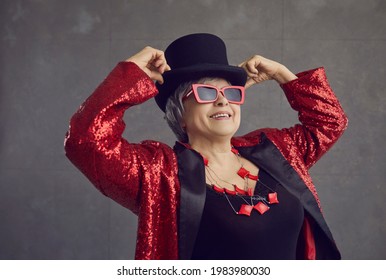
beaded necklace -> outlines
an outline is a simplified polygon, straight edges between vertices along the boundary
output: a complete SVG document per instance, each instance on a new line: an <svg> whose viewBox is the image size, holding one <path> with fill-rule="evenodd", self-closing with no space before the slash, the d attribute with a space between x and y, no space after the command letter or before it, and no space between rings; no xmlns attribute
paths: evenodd
<svg viewBox="0 0 386 280"><path fill-rule="evenodd" d="M270 209L269 205L279 203L277 193L268 186L258 179L258 175L253 175L248 170L244 168L243 164L240 159L241 156L238 151L234 148L232 148L232 152L236 157L240 166L240 167L237 173L244 181L244 185L243 189L238 186L219 177L209 165L209 161L204 157L203 157L206 170L206 178L211 184L212 189L217 192L224 195L230 206L236 215L243 215L250 216L252 211L255 209L257 211L262 215ZM249 180L256 181L256 182L262 185L270 191L266 197L253 193L253 189L249 185ZM237 212L235 208L232 204L228 196L229 195L233 195L239 197L244 201ZM218 182L232 186L233 190L228 188L220 187L222 185ZM258 201L255 205L254 201Z"/></svg>

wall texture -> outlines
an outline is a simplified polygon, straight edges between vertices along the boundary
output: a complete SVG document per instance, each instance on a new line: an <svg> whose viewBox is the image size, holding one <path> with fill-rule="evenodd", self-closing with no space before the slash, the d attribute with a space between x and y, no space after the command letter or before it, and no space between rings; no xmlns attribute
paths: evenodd
<svg viewBox="0 0 386 280"><path fill-rule="evenodd" d="M64 156L63 141L70 117L118 61L125 59L147 45L162 49L178 36L194 32L208 32L217 34L227 42L230 63L236 64L256 53L281 62L295 72L324 66L332 86L349 116L349 128L340 140L311 171L323 205L326 218L345 259L386 259L386 213L384 201L386 194L385 151L384 147L386 110L386 2L382 0L247 0L243 1L223 0L170 0L158 1L122 0L50 0L2 0L0 6L0 259L133 259L136 233L136 217L127 210L101 195ZM287 127L297 122L296 115L289 107L279 87L272 81L249 89L239 135L259 127ZM160 140L172 145L174 139L154 101L150 101L127 112L125 137L133 142L148 139Z"/></svg>

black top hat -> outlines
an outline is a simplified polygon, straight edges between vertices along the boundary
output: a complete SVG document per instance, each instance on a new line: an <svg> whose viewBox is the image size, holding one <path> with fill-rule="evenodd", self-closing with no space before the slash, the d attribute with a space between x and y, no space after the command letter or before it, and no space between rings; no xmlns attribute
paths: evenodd
<svg viewBox="0 0 386 280"><path fill-rule="evenodd" d="M227 79L232 85L245 86L247 75L243 68L229 65L228 63L225 43L218 37L212 34L200 33L183 36L177 39L169 45L165 51L165 58L171 69L163 74L164 82L161 86L157 81L156 86L159 92L155 97L157 105L165 112L166 104L168 99L174 92L181 83L199 79L205 77L215 77Z"/></svg>

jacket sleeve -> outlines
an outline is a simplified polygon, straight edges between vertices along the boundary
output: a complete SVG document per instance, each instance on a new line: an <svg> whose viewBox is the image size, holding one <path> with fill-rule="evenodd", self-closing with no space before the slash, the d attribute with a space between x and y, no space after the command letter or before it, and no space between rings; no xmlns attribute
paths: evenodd
<svg viewBox="0 0 386 280"><path fill-rule="evenodd" d="M300 124L297 124L290 128L280 129L268 129L264 131L276 144L286 158L290 160L295 160L300 155L307 169L308 169L325 153L330 149L343 133L348 124L348 120L339 102L329 84L323 68L318 68L297 74L298 79L292 81L281 85L288 100L291 107L298 112Z"/></svg>
<svg viewBox="0 0 386 280"><path fill-rule="evenodd" d="M65 139L65 147L66 155L103 194L111 198L134 212L138 214L139 201L141 189L141 183L150 177L158 169L162 169L162 164L165 160L162 150L171 148L158 142L150 141L138 144L129 143L121 137L126 125L122 119L126 109L134 105L145 102L157 93L154 83L136 64L128 62L120 62L87 100L82 105L71 119L70 126Z"/></svg>
<svg viewBox="0 0 386 280"><path fill-rule="evenodd" d="M298 79L282 85L282 87L291 106L294 110L298 111L299 120L302 125L298 124L291 128L281 130L285 137L290 137L297 147L303 158L308 169L325 153L328 151L339 138L347 127L348 123L347 117L329 84L323 67L316 69L304 72L298 74Z"/></svg>

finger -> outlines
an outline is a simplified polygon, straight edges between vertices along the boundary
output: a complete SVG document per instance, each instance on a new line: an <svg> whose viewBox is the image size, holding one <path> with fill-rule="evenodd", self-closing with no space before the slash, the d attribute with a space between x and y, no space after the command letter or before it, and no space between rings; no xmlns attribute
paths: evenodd
<svg viewBox="0 0 386 280"><path fill-rule="evenodd" d="M126 61L130 61L135 63L143 70L145 70L141 68L146 67L148 67L148 65L152 64L153 61L157 60L158 57L162 57L163 56L163 52L159 50L153 48L149 46L147 46L139 52L127 59Z"/></svg>
<svg viewBox="0 0 386 280"><path fill-rule="evenodd" d="M151 71L150 77L151 79L156 81L160 83L161 84L165 83L164 82L163 76L157 71Z"/></svg>
<svg viewBox="0 0 386 280"><path fill-rule="evenodd" d="M171 69L171 68L167 63L164 70L165 71L170 71Z"/></svg>
<svg viewBox="0 0 386 280"><path fill-rule="evenodd" d="M166 59L164 55L164 52L160 51L156 53L156 56L153 61L153 65L159 70L159 72L163 73L166 71L172 70L171 69L171 68L167 63Z"/></svg>
<svg viewBox="0 0 386 280"><path fill-rule="evenodd" d="M166 61L158 60L157 61L153 61L151 65L150 64L151 70L156 71L157 71L162 74L166 71L166 69L170 68L171 67L167 65Z"/></svg>
<svg viewBox="0 0 386 280"><path fill-rule="evenodd" d="M162 74L167 71L170 71L171 69L171 67L167 64L165 63L164 65L163 63L159 69L160 73Z"/></svg>
<svg viewBox="0 0 386 280"><path fill-rule="evenodd" d="M245 89L247 89L257 83L256 82L254 79L250 78L248 78L245 85Z"/></svg>
<svg viewBox="0 0 386 280"><path fill-rule="evenodd" d="M255 60L257 59L253 59L249 61L248 61L246 65L247 71L248 71L252 74L254 75L258 74L257 66L259 63L259 62Z"/></svg>
<svg viewBox="0 0 386 280"><path fill-rule="evenodd" d="M264 76L258 75L255 77L250 77L248 78L246 83L245 88L248 88L256 84L262 83L263 82L267 80L269 80L269 79L266 75Z"/></svg>
<svg viewBox="0 0 386 280"><path fill-rule="evenodd" d="M163 64L166 64L166 59L165 59L161 57L156 57L158 58L155 58L152 62L153 65L158 68L159 67Z"/></svg>
<svg viewBox="0 0 386 280"><path fill-rule="evenodd" d="M167 64L166 60L159 60L155 62L154 65L155 68L158 69L158 70L161 74L171 69L169 65Z"/></svg>
<svg viewBox="0 0 386 280"><path fill-rule="evenodd" d="M154 52L153 60L156 61L165 62L166 64L166 59L163 51L157 50L156 50L155 54Z"/></svg>
<svg viewBox="0 0 386 280"><path fill-rule="evenodd" d="M240 67L244 68L244 66L246 62L245 60L244 62L243 62L239 64L238 63L238 67Z"/></svg>

